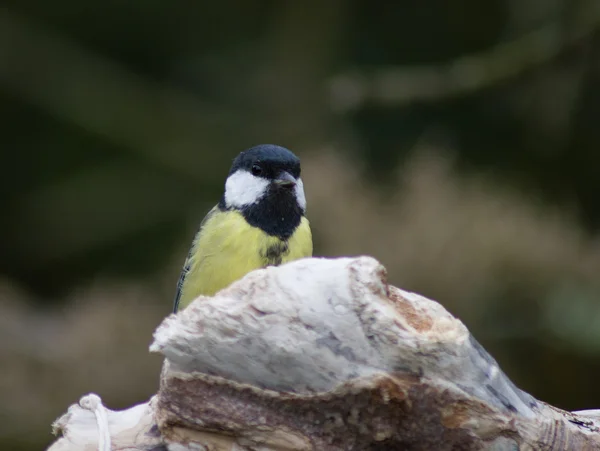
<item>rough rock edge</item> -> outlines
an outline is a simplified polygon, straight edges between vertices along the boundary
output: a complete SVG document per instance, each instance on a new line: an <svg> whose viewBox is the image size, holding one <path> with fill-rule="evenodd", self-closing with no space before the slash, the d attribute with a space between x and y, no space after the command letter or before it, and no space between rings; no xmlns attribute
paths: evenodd
<svg viewBox="0 0 600 451"><path fill-rule="evenodd" d="M385 269L371 257L349 259L306 259L279 267L255 271L212 298L200 298L179 315L170 315L157 330L151 350L166 355L159 394L151 403L122 412L108 412L112 441L131 445L131 449L159 449L166 442L170 449L252 450L301 450L437 449L484 449L503 450L526 449L575 450L600 449L600 420L597 411L570 413L551 407L516 388L461 323L438 304L423 297L387 285ZM51 451L89 448L74 445L85 442L96 447L92 418L72 407L59 421L64 437L53 446ZM118 427L124 418L133 417L138 414L138 424L128 428Z"/></svg>

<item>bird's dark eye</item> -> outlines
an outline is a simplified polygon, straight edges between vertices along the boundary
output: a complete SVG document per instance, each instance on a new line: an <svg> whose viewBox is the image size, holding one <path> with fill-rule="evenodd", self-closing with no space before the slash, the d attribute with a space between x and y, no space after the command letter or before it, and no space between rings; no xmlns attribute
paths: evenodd
<svg viewBox="0 0 600 451"><path fill-rule="evenodd" d="M262 174L263 170L261 166L257 164L253 164L251 170L252 174L256 176L258 176Z"/></svg>

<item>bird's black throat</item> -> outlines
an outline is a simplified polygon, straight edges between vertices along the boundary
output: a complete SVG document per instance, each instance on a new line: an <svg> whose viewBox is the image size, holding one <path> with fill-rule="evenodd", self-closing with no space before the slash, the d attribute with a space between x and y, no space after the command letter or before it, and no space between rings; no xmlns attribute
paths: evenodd
<svg viewBox="0 0 600 451"><path fill-rule="evenodd" d="M248 223L253 226L259 228L269 235L278 237L285 241L290 238L300 223L304 212L298 203L293 189L271 186L265 196L256 203L242 207L240 211ZM222 201L219 206L224 209L224 201Z"/></svg>
<svg viewBox="0 0 600 451"><path fill-rule="evenodd" d="M286 240L292 235L300 223L303 215L303 211L298 204L293 190L276 187L271 187L265 196L258 202L243 208L241 212L249 224L259 228L268 234Z"/></svg>

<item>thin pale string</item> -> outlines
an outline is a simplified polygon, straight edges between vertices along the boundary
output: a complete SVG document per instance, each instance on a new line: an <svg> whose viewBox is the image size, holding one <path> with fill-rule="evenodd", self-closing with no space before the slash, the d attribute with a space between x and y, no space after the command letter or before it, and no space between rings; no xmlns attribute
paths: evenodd
<svg viewBox="0 0 600 451"><path fill-rule="evenodd" d="M95 415L98 428L98 451L111 451L111 440L108 423L108 419L106 409L103 405L100 397L95 394L91 393L80 398L79 405L83 408L92 411Z"/></svg>

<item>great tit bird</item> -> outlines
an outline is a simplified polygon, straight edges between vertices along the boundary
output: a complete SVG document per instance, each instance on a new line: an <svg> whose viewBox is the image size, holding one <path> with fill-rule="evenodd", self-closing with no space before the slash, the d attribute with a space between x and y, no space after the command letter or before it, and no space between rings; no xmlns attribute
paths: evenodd
<svg viewBox="0 0 600 451"><path fill-rule="evenodd" d="M196 235L179 279L174 304L174 313L188 305L199 295L212 295L253 270L271 265L277 265L301 258L312 256L313 245L309 223L305 216L306 202L299 159L288 149L274 145L267 144L256 146L242 152L235 158L226 180L224 193L220 201L204 218Z"/></svg>

